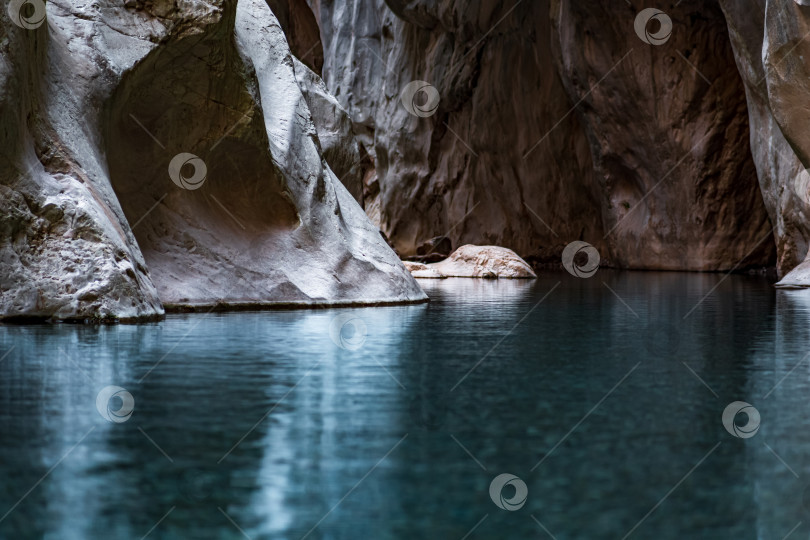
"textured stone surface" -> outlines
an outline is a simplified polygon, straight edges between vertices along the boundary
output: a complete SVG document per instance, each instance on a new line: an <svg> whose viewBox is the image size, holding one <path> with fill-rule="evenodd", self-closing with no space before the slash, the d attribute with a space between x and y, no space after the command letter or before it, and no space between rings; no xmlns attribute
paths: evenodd
<svg viewBox="0 0 810 540"><path fill-rule="evenodd" d="M773 260L774 249L767 215L757 183L756 171L748 147L749 130L743 86L738 73L730 67L734 61L722 12L714 3L685 2L665 7L674 25L668 40L660 45L644 43L633 29L637 11L623 2L584 3L571 0L552 0L552 11L558 64L573 100L581 103L577 110L588 135L603 197L603 217L608 234L611 263L620 267L680 270L728 270L739 267L768 265Z"/></svg>
<svg viewBox="0 0 810 540"><path fill-rule="evenodd" d="M331 169L358 202L362 205L364 187L363 180L366 169L364 154L361 154L361 147L354 135L351 117L328 91L322 79L299 60L294 57L295 76L312 116L323 156Z"/></svg>
<svg viewBox="0 0 810 540"><path fill-rule="evenodd" d="M460 247L446 259L439 262L426 265L430 269L445 277L494 278L512 278L516 279L537 278L531 267L513 251L506 248L495 246L485 246L465 245Z"/></svg>
<svg viewBox="0 0 810 540"><path fill-rule="evenodd" d="M263 0L156 2L96 2L91 5L55 0L47 3L47 22L35 30L22 30L4 19L0 33L0 106L3 110L2 159L0 163L0 316L72 318L147 318L163 315L162 304L179 307L301 304L369 303L425 300L423 292L324 161L308 106L296 81L293 60L278 23ZM180 152L194 153L207 165L207 176L199 190L179 189L168 176L169 161Z"/></svg>
<svg viewBox="0 0 810 540"><path fill-rule="evenodd" d="M634 268L697 270L724 270L771 264L775 254L767 217L748 146L748 122L743 85L736 71L723 15L715 3L681 3L667 8L676 24L669 42L657 47L643 42L633 31L637 8L622 2L591 3L562 0L517 3L397 0L309 0L321 28L324 45L324 80L352 116L361 140L375 157L380 201L367 200L385 232L402 256L415 256L420 245L446 233L455 247L465 242L502 244L533 260L557 261L566 243L579 238L598 248L606 265ZM415 79L435 85L441 98L435 115L421 119L406 113L399 99L402 88Z"/></svg>
<svg viewBox="0 0 810 540"><path fill-rule="evenodd" d="M770 86L779 94L780 83L767 75L766 66L763 62L763 46L766 38L765 11L766 0L758 0L742 3L731 0L721 0L720 4L724 10L737 66L745 84L749 118L751 128L750 147L756 164L761 191L773 226L778 256L776 265L781 278L803 261L808 252L808 243L810 239L810 193L795 182L804 166L783 134L779 124L774 117L769 91ZM794 39L789 41L784 32L776 32L782 34L782 38L774 39L766 56L770 72L779 61L775 56L780 49L785 53L793 48L793 54L802 54ZM801 10L795 10L790 7L791 2L782 2L782 7L788 7L793 17L801 17Z"/></svg>
<svg viewBox="0 0 810 540"><path fill-rule="evenodd" d="M791 2L787 0L774 0L766 4L765 11L764 40L762 55L770 110L788 145L780 146L782 160L786 160L791 166L785 167L771 191L780 195L780 206L778 210L784 224L784 242L790 253L795 253L793 260L797 260L805 253L805 260L783 278L778 285L785 287L799 286L810 287L810 253L807 248L810 231L810 178L805 170L810 164L810 137L807 132L807 123L810 118L806 105L810 90L807 78L810 71L806 63L810 50L806 41L810 28L810 10L805 2ZM799 163L793 160L791 150L795 153Z"/></svg>
<svg viewBox="0 0 810 540"><path fill-rule="evenodd" d="M415 278L432 279L442 279L448 277L441 274L435 269L423 263L410 261L403 261L405 266Z"/></svg>
<svg viewBox="0 0 810 540"><path fill-rule="evenodd" d="M107 11L73 7L72 1L56 0L47 3L47 22L35 29L23 29L11 23L3 10L0 26L0 103L2 126L0 137L0 318L25 317L75 319L132 319L158 317L164 312L143 258L110 184L104 153L98 145L101 135L99 109L114 87L122 71L129 68L153 44L125 36L151 30L157 21L134 13L111 26L97 21ZM205 17L204 11L196 11L196 16Z"/></svg>
<svg viewBox="0 0 810 540"><path fill-rule="evenodd" d="M284 32L292 54L316 73L320 75L323 65L323 48L320 41L320 34L318 25L313 13L304 0L266 0L269 6L279 22Z"/></svg>
<svg viewBox="0 0 810 540"><path fill-rule="evenodd" d="M0 45L0 317L76 319L144 319L162 316L164 307L189 308L417 301L426 298L384 238L404 257L439 257L466 243L503 245L534 261L558 261L563 247L576 238L596 246L605 265L649 269L724 270L776 263L785 287L810 285L810 174L799 175L810 162L809 110L810 8L795 0L686 2L663 6L673 23L672 35L660 46L643 43L632 26L642 3L545 0L507 4L493 0L308 0L311 12L301 0L137 0L84 3L51 0L44 25L24 31L2 14ZM172 158L183 151L199 156L208 173L199 190L180 189L166 174ZM419 117L408 112L399 98L412 81L426 81L437 89L436 113Z"/></svg>
<svg viewBox="0 0 810 540"><path fill-rule="evenodd" d="M810 260L805 260L794 268L788 273L778 282L774 286L778 288L792 289L810 288Z"/></svg>
<svg viewBox="0 0 810 540"><path fill-rule="evenodd" d="M503 245L531 258L557 261L564 246L572 239L583 237L600 246L603 234L598 196L587 140L575 116L567 113L572 105L556 72L552 57L548 0L521 2L513 9L509 3L444 1L309 0L321 28L325 54L323 76L328 88L351 114L360 140L374 157L376 168L367 185L366 207L402 257L417 256L419 247L437 237L448 236L454 248L466 243ZM416 79L435 85L441 97L435 114L422 119L407 112L399 99L403 88Z"/></svg>

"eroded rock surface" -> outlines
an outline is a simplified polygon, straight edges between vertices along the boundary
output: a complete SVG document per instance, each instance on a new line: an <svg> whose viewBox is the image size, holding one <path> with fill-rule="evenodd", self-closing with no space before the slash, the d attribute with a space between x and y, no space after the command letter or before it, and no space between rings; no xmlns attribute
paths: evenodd
<svg viewBox="0 0 810 540"><path fill-rule="evenodd" d="M279 22L284 32L292 54L317 74L321 73L324 58L319 29L315 16L304 0L267 0L268 5Z"/></svg>
<svg viewBox="0 0 810 540"><path fill-rule="evenodd" d="M448 277L441 274L435 269L424 263L409 261L403 261L405 266L413 276L414 278L433 279L442 279Z"/></svg>
<svg viewBox="0 0 810 540"><path fill-rule="evenodd" d="M783 10L790 16L783 30L776 23L766 27L766 1L760 0L742 3L731 0L721 0L720 4L724 11L737 66L745 84L750 126L750 147L756 164L761 191L773 226L778 256L776 265L781 278L805 259L810 238L810 184L799 176L805 168L782 130L774 114L774 109L790 123L790 115L801 114L794 99L794 111L784 111L784 100L772 100L768 90L784 96L786 89L798 96L804 91L786 82L778 77L768 76L771 71L783 69L804 69L786 60L783 67L779 68L781 55L791 52L798 59L808 51L801 51L800 37L794 22L802 18L807 21L807 11L795 8L793 2L770 2L776 12L771 16L780 19L779 13ZM803 121L797 116L797 125ZM796 140L796 149L802 144Z"/></svg>
<svg viewBox="0 0 810 540"><path fill-rule="evenodd" d="M555 261L569 240L582 237L600 246L603 233L599 197L586 136L575 116L569 113L572 104L556 72L551 51L548 0L512 4L501 2L342 0L309 0L320 26L325 55L323 77L329 89L352 116L358 137L374 158L376 169L368 179L366 206L402 257L418 256L419 248L437 237L448 237L453 249L466 243L504 245L527 257ZM438 90L439 100L435 113L423 118L407 112L400 98L405 86L416 80L427 82Z"/></svg>
<svg viewBox="0 0 810 540"><path fill-rule="evenodd" d="M810 263L807 259L810 234L810 176L804 171L810 164L810 141L806 127L809 116L806 105L810 90L807 78L810 73L806 62L810 49L805 41L810 25L810 8L791 0L756 1L746 4L723 0L721 4L727 18L738 67L745 81L752 128L751 146L758 168L761 187L774 227L774 234L779 252L778 269L783 278L777 286L790 288L810 286Z"/></svg>
<svg viewBox="0 0 810 540"><path fill-rule="evenodd" d="M351 118L334 97L330 94L321 78L300 61L294 57L295 76L310 111L317 133L322 153L330 168L359 203L363 205L364 176L367 169L361 147L354 135Z"/></svg>
<svg viewBox="0 0 810 540"><path fill-rule="evenodd" d="M756 172L748 147L749 132L745 96L739 74L730 67L734 62L723 15L718 6L710 2L684 2L666 7L665 19L640 24L640 29L661 27L661 21L672 20L672 32L649 44L638 36L634 25L640 9L623 2L586 3L573 0L551 0L558 65L588 135L602 192L603 217L609 240L611 263L620 267L678 270L728 270L751 266L766 266L774 260L774 249L768 216L758 187Z"/></svg>
<svg viewBox="0 0 810 540"><path fill-rule="evenodd" d="M455 247L465 242L502 244L533 260L557 261L566 243L584 239L599 249L605 264L631 268L694 270L727 270L772 264L775 256L769 221L748 147L748 117L743 84L735 70L723 13L715 3L681 3L666 7L675 27L667 42L658 46L642 42L633 29L641 3L560 0L517 3L401 0L309 0L320 26L324 45L324 81L352 116L361 141L375 157L379 199L365 201L398 251L408 258L432 238L447 236ZM425 81L436 88L439 99L434 114L420 118L407 112L399 97L411 81Z"/></svg>
<svg viewBox="0 0 810 540"><path fill-rule="evenodd" d="M97 111L109 96L121 74L153 45L148 41L125 37L154 30L157 20L133 13L117 20L115 25L100 24L109 7L76 9L71 1L55 0L47 3L47 21L35 28L25 29L10 22L4 6L0 28L0 104L3 127L0 140L0 318L138 319L160 317L164 312L145 262L110 183L105 155L98 143L101 138L101 120ZM201 9L193 15L204 18L207 12Z"/></svg>
<svg viewBox="0 0 810 540"><path fill-rule="evenodd" d="M530 266L512 250L497 246L487 246L465 245L460 247L445 260L435 263L424 265L424 269L420 267L417 271L432 270L442 277L458 277L491 279L500 278L523 279L537 277ZM419 276L413 274L417 277L436 277L434 276Z"/></svg>
<svg viewBox="0 0 810 540"><path fill-rule="evenodd" d="M279 24L263 0L172 2L99 2L82 5L56 0L47 2L47 21L34 31L18 28L5 19L1 27L0 97L4 123L0 169L0 316L47 317L66 319L141 319L163 315L162 302L173 307L296 305L419 301L427 298L323 158L310 111L295 76L293 60ZM173 158L183 152L197 157L175 172L178 188L167 173Z"/></svg>

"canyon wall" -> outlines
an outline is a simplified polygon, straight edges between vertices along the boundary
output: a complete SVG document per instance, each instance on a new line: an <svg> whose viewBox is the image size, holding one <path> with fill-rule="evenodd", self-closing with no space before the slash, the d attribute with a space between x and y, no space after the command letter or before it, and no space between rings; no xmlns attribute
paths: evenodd
<svg viewBox="0 0 810 540"><path fill-rule="evenodd" d="M781 286L810 286L810 263L803 262L807 254L810 237L810 176L804 170L810 162L810 141L806 128L807 113L805 104L810 93L807 77L810 73L806 62L810 49L805 40L810 30L810 9L793 0L754 0L744 3L727 0L719 0L726 18L738 68L745 83L751 129L750 146L756 162L760 185L774 230L778 254L777 264L780 275L784 275Z"/></svg>
<svg viewBox="0 0 810 540"><path fill-rule="evenodd" d="M165 310L424 301L425 296L385 240L404 256L435 260L466 243L502 245L537 263L559 262L562 249L575 239L595 245L605 264L626 268L686 270L740 270L776 264L784 286L810 286L810 181L806 99L810 92L810 7L797 0L681 2L658 9L649 1L616 2L457 0L135 0L82 4L15 0L8 5L0 29L0 318L139 320L161 317Z"/></svg>
<svg viewBox="0 0 810 540"><path fill-rule="evenodd" d="M375 168L366 205L378 209L380 227L402 255L426 254L433 250L444 255L465 243L503 245L531 260L557 260L565 244L580 237L601 247L604 233L600 211L600 197L586 135L575 115L570 113L571 102L556 71L550 49L551 23L546 0L519 3L515 9L503 2L384 2L380 0L312 0L310 4L320 25L324 51L323 77L329 89L353 117L357 135L374 160ZM439 100L434 114L418 117L402 106L401 91L413 81L424 81L437 89ZM446 236L450 242L435 241Z"/></svg>
<svg viewBox="0 0 810 540"><path fill-rule="evenodd" d="M716 2L685 2L666 7L672 26L659 44L645 39L649 32L658 33L657 19L637 27L636 19L653 3L549 1L517 2L442 0L308 0L320 26L324 50L323 76L328 87L353 117L360 141L375 158L380 227L402 255L418 255L446 235L446 250L468 243L505 245L531 260L558 262L563 246L576 239L596 245L606 263L619 267L684 270L729 270L773 264L775 253L768 213L757 183L757 170L748 147L748 116L743 82L737 72L723 14ZM400 98L411 81L424 81L436 89L438 102L425 117L409 115Z"/></svg>
<svg viewBox="0 0 810 540"><path fill-rule="evenodd" d="M619 267L679 270L720 270L768 264L774 253L769 220L757 182L756 170L748 146L749 131L744 88L736 70L722 12L714 2L679 2L655 19L623 2L579 2L575 0L552 0L551 17L554 27L552 39L560 70L589 139L602 198L602 218L608 231L610 260Z"/></svg>
<svg viewBox="0 0 810 540"><path fill-rule="evenodd" d="M162 316L164 305L177 309L422 301L427 298L327 163L302 86L315 106L319 103L316 75L306 76L293 60L281 28L264 0L202 1L97 2L79 6L64 0L51 0L39 11L10 11L0 27L0 84L3 121L0 169L0 318L28 318L137 320ZM352 135L337 131L326 149L339 139L354 141ZM318 122L323 134L332 125Z"/></svg>

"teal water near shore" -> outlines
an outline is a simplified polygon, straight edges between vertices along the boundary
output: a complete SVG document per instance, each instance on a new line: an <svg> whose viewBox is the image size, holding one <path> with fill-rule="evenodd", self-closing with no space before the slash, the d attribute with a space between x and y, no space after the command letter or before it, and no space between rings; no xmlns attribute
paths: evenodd
<svg viewBox="0 0 810 540"><path fill-rule="evenodd" d="M810 358L810 291L778 291L760 277L600 270L592 279L577 279L565 273L547 273L532 281L422 280L431 304L370 308L171 315L157 324L109 326L0 326L0 538L330 538L598 538L717 539L806 538L810 530ZM759 429L749 438L735 437L722 423L723 410L734 401L747 402L760 413ZM490 482L503 472L516 476L529 490L521 509L502 510L490 495ZM101 414L125 404L121 394L96 406L100 390L116 385L133 397L132 415L110 423ZM507 485L501 494L510 499L516 489Z"/></svg>

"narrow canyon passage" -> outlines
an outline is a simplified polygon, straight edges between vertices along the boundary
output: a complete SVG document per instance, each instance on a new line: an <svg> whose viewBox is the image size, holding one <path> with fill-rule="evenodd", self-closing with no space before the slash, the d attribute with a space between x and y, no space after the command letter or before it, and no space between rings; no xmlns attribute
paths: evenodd
<svg viewBox="0 0 810 540"><path fill-rule="evenodd" d="M810 533L810 168L807 101L810 96L810 0L593 0L6 0L0 13L0 473L0 539L411 539L594 538L723 539L804 538Z"/></svg>

